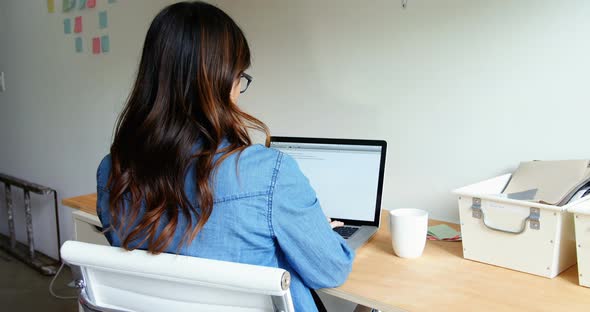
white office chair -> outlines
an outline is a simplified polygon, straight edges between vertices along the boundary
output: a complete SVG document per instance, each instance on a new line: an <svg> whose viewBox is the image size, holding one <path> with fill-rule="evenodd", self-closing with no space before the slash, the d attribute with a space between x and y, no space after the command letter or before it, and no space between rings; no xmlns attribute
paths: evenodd
<svg viewBox="0 0 590 312"><path fill-rule="evenodd" d="M288 271L281 269L169 254L153 255L141 250L127 251L121 248L98 245L73 241L66 241L61 248L62 259L72 267L76 281L76 287L80 289L79 301L85 311L235 311L243 312L266 311L279 311L290 312L294 311L290 290L290 275Z"/></svg>

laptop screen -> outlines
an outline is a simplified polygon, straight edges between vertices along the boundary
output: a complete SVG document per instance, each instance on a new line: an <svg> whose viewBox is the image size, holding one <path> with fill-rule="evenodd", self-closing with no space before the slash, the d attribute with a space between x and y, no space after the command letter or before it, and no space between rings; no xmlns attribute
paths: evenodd
<svg viewBox="0 0 590 312"><path fill-rule="evenodd" d="M380 207L382 184L382 167L384 163L385 150L384 141L347 140L327 139L305 139L274 137L271 146L293 157L297 162L302 172L306 175L315 191L325 215L333 219L343 220L366 221L361 223L366 224L377 222L378 214ZM373 146L368 142L376 142ZM303 141L317 141L315 142L301 142Z"/></svg>

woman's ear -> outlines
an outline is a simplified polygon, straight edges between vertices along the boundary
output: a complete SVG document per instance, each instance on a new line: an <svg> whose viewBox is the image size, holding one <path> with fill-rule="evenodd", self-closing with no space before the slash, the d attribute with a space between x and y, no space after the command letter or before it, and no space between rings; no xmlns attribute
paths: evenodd
<svg viewBox="0 0 590 312"><path fill-rule="evenodd" d="M230 100L235 104L237 104L240 93L241 87L241 79L236 79L232 87L230 94Z"/></svg>

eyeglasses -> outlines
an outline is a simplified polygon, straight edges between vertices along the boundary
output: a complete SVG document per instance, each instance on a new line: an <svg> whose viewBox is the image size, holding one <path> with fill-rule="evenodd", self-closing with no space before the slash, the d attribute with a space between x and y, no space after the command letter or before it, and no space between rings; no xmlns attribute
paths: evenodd
<svg viewBox="0 0 590 312"><path fill-rule="evenodd" d="M253 77L245 73L241 73L243 74L240 74L240 84L241 88L240 93L244 93L247 90L253 79Z"/></svg>

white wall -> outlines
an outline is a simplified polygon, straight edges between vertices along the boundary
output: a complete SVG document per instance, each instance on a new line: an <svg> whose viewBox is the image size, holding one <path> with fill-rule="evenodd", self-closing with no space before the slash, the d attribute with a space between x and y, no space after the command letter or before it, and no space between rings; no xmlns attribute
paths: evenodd
<svg viewBox="0 0 590 312"><path fill-rule="evenodd" d="M513 169L520 160L539 159L589 158L590 144L585 144L585 124L590 112L587 76L590 71L590 18L590 2L582 0L559 1L549 0L494 1L484 0L409 0L408 10L402 10L398 0L349 0L216 0L242 26L250 42L255 57L250 73L256 78L240 104L267 123L275 135L288 135L387 139L389 145L383 208L410 206L428 209L436 219L457 220L456 206L451 189ZM46 13L45 1L13 1L0 1L0 71L5 71L7 90L0 94L0 171L56 188L62 198L93 192L95 188L95 170L99 160L108 150L115 119L126 97L137 66L139 51L150 20L158 10L171 1L121 0L111 6L100 0L97 5L108 9L110 25L106 32L111 36L111 53L99 56L74 53L73 35L63 35L62 19L77 13ZM34 196L34 222L37 244L46 253L56 256L52 208ZM72 234L69 209L61 207L61 224L65 238ZM0 232L7 233L3 192L0 192ZM23 214L18 212L19 240L25 241ZM82 13L85 19L96 21L95 10Z"/></svg>
<svg viewBox="0 0 590 312"><path fill-rule="evenodd" d="M95 175L98 162L108 151L115 119L125 100L137 66L140 51L147 28L153 17L168 1L120 1L110 5L104 0L97 1L97 8L67 13L47 13L46 1L10 1L0 1L0 70L5 72L6 92L0 94L0 172L15 176L54 188L62 198L95 192ZM35 240L40 250L57 258L53 205L52 200L32 194ZM83 15L83 35L86 52L90 49L90 38L94 35L109 34L111 50L108 54L96 56L89 53L77 54L74 50L74 35L65 35L63 31L63 18L72 17ZM61 207L62 241L72 236L70 208ZM0 232L7 233L4 190L0 188ZM18 239L25 242L24 213L18 208L17 221ZM102 10L108 10L109 27L105 30L99 30L97 13ZM14 203L22 208L22 192L13 192ZM56 1L56 5L60 10L62 1Z"/></svg>
<svg viewBox="0 0 590 312"><path fill-rule="evenodd" d="M402 10L399 0L301 0L293 1L261 0L245 1L217 0L216 2L241 24L255 54L251 71L255 80L242 100L242 105L266 122L276 135L287 135L386 139L389 143L383 209L412 206L429 210L434 218L457 221L458 213L452 189L515 169L520 160L590 158L587 126L590 115L589 75L590 71L590 2L582 0L572 1L521 0L516 1L462 0L409 0L407 10Z"/></svg>

